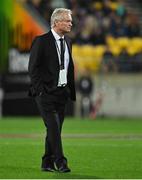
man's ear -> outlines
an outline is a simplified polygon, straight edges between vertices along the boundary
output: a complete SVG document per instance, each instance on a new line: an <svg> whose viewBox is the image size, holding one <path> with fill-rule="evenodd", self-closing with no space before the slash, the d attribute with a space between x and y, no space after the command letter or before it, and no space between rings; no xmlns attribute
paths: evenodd
<svg viewBox="0 0 142 180"><path fill-rule="evenodd" d="M54 23L54 26L57 26L58 22L57 19Z"/></svg>

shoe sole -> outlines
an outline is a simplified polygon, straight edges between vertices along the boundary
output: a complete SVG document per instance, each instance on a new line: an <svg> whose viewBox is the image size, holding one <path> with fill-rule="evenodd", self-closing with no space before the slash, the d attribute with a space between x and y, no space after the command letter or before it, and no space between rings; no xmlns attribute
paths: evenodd
<svg viewBox="0 0 142 180"><path fill-rule="evenodd" d="M41 171L52 172L56 171L54 169L46 168L42 168Z"/></svg>
<svg viewBox="0 0 142 180"><path fill-rule="evenodd" d="M67 173L72 171L68 169L67 169L65 170L56 170L60 173Z"/></svg>

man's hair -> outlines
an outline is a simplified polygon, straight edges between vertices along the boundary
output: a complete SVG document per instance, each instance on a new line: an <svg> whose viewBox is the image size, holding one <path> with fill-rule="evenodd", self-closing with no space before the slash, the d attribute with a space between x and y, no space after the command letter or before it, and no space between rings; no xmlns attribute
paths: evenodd
<svg viewBox="0 0 142 180"><path fill-rule="evenodd" d="M63 20L63 15L62 17L63 13L67 13L71 15L72 13L73 12L69 9L61 8L56 8L53 12L51 16L50 22L51 24L51 29L54 25L56 20L57 21Z"/></svg>

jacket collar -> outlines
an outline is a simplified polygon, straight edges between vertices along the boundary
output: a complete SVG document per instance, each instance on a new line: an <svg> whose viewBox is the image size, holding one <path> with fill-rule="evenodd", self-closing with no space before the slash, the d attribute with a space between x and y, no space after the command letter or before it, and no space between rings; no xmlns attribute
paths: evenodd
<svg viewBox="0 0 142 180"><path fill-rule="evenodd" d="M64 36L60 37L54 30L55 29L51 29L51 31L56 41L60 39L61 38L65 39L64 38Z"/></svg>
<svg viewBox="0 0 142 180"><path fill-rule="evenodd" d="M66 36L64 36L65 42L66 42L69 49L70 54L71 52L71 46L69 40ZM54 41L56 40L51 30L48 32L49 36L49 37L51 40L51 41L55 40Z"/></svg>

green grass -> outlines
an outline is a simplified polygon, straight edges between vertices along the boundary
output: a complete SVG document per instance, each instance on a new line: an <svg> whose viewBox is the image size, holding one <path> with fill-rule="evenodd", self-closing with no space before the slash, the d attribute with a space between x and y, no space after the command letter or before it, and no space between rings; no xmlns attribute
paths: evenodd
<svg viewBox="0 0 142 180"><path fill-rule="evenodd" d="M68 156L69 166L73 172L67 174L40 172L40 166L41 158L44 147L44 126L39 117L31 118L18 117L20 118L4 118L0 119L0 178L5 179L70 179L135 179L142 178L142 129L142 121L133 119L98 119L94 121L88 119L82 120L69 118L65 120L63 131L63 143L65 155Z"/></svg>

